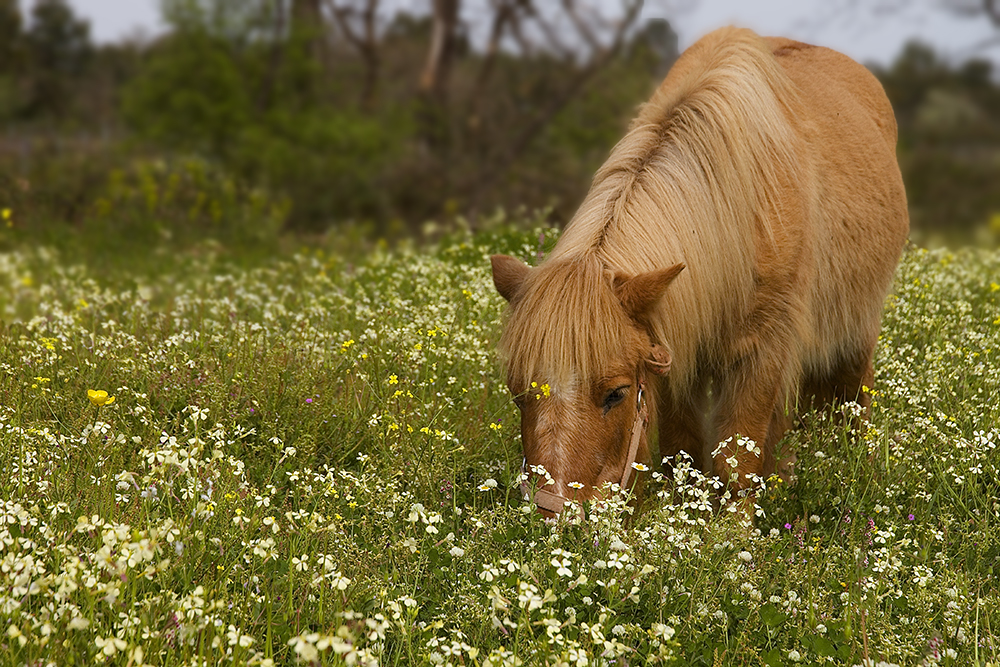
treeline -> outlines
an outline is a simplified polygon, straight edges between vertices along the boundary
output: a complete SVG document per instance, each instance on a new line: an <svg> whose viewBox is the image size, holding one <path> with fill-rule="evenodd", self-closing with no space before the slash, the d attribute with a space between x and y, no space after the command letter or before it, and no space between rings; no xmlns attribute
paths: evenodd
<svg viewBox="0 0 1000 667"><path fill-rule="evenodd" d="M973 59L956 66L939 57L929 46L910 42L889 69L875 69L893 105L900 131L899 154L909 201L912 228L926 232L978 238L983 241L1000 239L1000 87L990 61Z"/></svg>
<svg viewBox="0 0 1000 667"><path fill-rule="evenodd" d="M506 209L550 207L555 222L565 221L585 192L592 174L677 55L676 36L665 21L637 24L639 0L626 0L604 10L585 9L575 1L489 0L473 20L463 20L462 0L432 0L428 14L386 13L377 0L163 0L168 33L154 41L95 46L86 25L63 0L37 0L22 18L16 0L0 0L0 204L30 216L87 225L97 218L120 231L154 219L154 238L224 229L238 235L241 225L321 231L347 221L366 223L379 234L416 229L421 223ZM909 45L892 67L876 70L895 106L900 126L900 156L916 227L972 235L1000 211L1000 89L985 60L953 66L922 45Z"/></svg>

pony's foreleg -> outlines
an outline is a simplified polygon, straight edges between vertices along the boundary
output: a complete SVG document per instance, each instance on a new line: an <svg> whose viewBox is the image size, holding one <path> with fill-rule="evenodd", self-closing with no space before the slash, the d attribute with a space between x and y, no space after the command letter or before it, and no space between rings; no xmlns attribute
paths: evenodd
<svg viewBox="0 0 1000 667"><path fill-rule="evenodd" d="M731 376L728 383L722 382L715 413L715 430L718 446L712 460L713 472L727 484L733 495L748 495L757 487L757 483L775 470L775 447L790 425L790 418L786 411L785 379L781 363L775 363L770 369L757 365L748 365L743 371L753 368L753 372L738 372Z"/></svg>
<svg viewBox="0 0 1000 667"><path fill-rule="evenodd" d="M660 396L658 416L659 449L661 458L671 457L672 461L682 451L691 456L696 467L703 472L709 472L711 468L705 425L705 412L707 396L703 387L699 385L692 390L689 396L679 399L673 397L668 387L664 387Z"/></svg>
<svg viewBox="0 0 1000 667"><path fill-rule="evenodd" d="M851 418L851 425L856 428L862 425L867 419L871 404L871 391L865 391L865 386L870 390L874 382L874 372L872 363L874 343L862 350L841 360L825 373L808 377L803 383L801 394L804 410L825 409L837 404L856 401L861 408L860 419Z"/></svg>

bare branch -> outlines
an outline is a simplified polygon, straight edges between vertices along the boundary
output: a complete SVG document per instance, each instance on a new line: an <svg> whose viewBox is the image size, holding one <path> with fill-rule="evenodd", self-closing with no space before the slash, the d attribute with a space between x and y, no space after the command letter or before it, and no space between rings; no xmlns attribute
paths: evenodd
<svg viewBox="0 0 1000 667"><path fill-rule="evenodd" d="M494 14L489 37L484 54L483 61L477 78L472 101L474 105L476 100L480 98L493 69L503 35L509 23L515 20L516 0L493 0Z"/></svg>
<svg viewBox="0 0 1000 667"><path fill-rule="evenodd" d="M590 27L581 18L578 13L578 8L575 0L562 0L562 5L575 27L577 31L592 50L600 50L600 44Z"/></svg>
<svg viewBox="0 0 1000 667"><path fill-rule="evenodd" d="M356 49L365 65L365 76L361 96L361 105L367 109L373 109L376 97L379 72L381 65L381 56L378 43L376 19L378 10L379 0L364 0L365 4L363 9L359 11L355 8L338 4L335 0L326 0L326 6L336 22L339 29L350 44ZM359 15L361 26L360 30L356 29L352 21L353 15Z"/></svg>
<svg viewBox="0 0 1000 667"><path fill-rule="evenodd" d="M567 58L571 56L572 50L564 45L557 32L551 24L538 11L531 0L527 0L524 4L525 11L535 22L548 42L548 46L559 53L560 57Z"/></svg>
<svg viewBox="0 0 1000 667"><path fill-rule="evenodd" d="M335 0L326 0L326 5L330 13L334 18L341 32L354 47L360 51L363 41L354 28L350 20L351 16L355 11L352 7L342 6L338 4Z"/></svg>
<svg viewBox="0 0 1000 667"><path fill-rule="evenodd" d="M560 94L556 96L526 124L523 130L507 146L505 151L494 161L490 161L494 167L480 178L472 198L474 207L478 206L486 192L492 188L494 183L506 173L563 108L572 101L595 75L609 64L620 51L629 32L636 20L642 5L642 0L628 0L625 5L625 13L618 24L613 38L608 46L594 54L593 58L581 69Z"/></svg>

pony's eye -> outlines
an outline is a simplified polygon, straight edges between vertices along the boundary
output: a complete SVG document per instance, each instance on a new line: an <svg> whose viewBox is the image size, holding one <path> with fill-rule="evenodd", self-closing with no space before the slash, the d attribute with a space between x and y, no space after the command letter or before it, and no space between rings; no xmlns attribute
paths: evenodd
<svg viewBox="0 0 1000 667"><path fill-rule="evenodd" d="M611 409L624 400L630 385L623 385L610 391L606 396L603 403L603 410L605 414Z"/></svg>

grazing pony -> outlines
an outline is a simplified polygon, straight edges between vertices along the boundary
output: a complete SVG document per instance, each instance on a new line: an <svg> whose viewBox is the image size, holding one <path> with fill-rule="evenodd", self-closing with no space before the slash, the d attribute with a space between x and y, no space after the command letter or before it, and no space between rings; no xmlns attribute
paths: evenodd
<svg viewBox="0 0 1000 667"><path fill-rule="evenodd" d="M895 155L897 131L892 109L878 81L864 67L835 51L781 38L763 38L745 29L723 28L704 37L682 55L595 176L588 195L547 259L535 269L509 256L492 256L493 281L509 306L500 345L510 390L520 410L525 468L550 476L533 498L544 514L558 513L566 500L591 499L606 481L632 487L649 457L647 421L658 425L660 455L669 457L683 450L738 491L752 492L754 476L766 477L776 469L775 445L792 423L790 413L797 405L856 399L866 410L871 398L860 389L873 381L872 359L884 301L908 233L906 197ZM759 452L738 444L736 434L754 440Z"/></svg>

